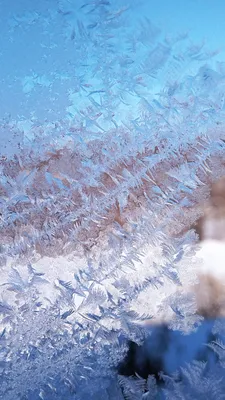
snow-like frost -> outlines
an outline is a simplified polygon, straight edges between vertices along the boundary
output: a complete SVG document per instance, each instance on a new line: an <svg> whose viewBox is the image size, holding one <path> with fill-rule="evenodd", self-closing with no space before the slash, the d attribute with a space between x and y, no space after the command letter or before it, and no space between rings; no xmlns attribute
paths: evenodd
<svg viewBox="0 0 225 400"><path fill-rule="evenodd" d="M192 329L198 321L192 299L188 299L177 289L194 283L202 262L196 255L196 234L188 230L201 213L200 202L208 196L209 183L224 174L223 156L224 150L224 109L223 105L225 73L220 64L211 68L212 54L201 46L190 46L187 35L178 35L172 39L166 38L147 18L136 25L131 24L128 4L113 5L105 0L80 4L78 15L74 12L76 4L72 1L59 1L57 10L48 10L49 24L61 24L65 41L72 41L75 55L71 62L77 78L57 73L54 78L71 83L67 117L60 121L39 123L34 119L18 121L6 120L1 122L0 217L1 244L0 251L1 277L0 295L1 331L1 384L0 393L3 400L28 399L123 399L121 387L126 385L126 399L153 399L157 390L151 377L145 382L117 376L116 367L127 352L126 340L131 339L140 343L147 334L139 322L151 318L173 318L173 328ZM51 80L35 73L22 78L25 92L31 94L42 86L50 86ZM13 31L22 25L47 24L45 16L28 14L13 17L10 24ZM166 390L175 397L186 392L186 385L192 386L194 373L186 369L187 380L178 389L175 379ZM198 370L199 382L204 367L196 364L193 371ZM218 393L218 399L221 394L216 386L210 393ZM193 393L198 393L198 384L194 382ZM124 42L118 46L123 31ZM207 380L203 389L208 392Z"/></svg>

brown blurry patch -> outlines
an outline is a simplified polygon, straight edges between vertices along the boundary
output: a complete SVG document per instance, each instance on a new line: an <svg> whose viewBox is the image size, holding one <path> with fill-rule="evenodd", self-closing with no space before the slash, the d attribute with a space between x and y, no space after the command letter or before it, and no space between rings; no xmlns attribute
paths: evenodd
<svg viewBox="0 0 225 400"><path fill-rule="evenodd" d="M204 214L196 222L192 227L194 228L196 232L199 236L200 242L206 239L223 240L225 239L225 176L216 182L212 184L209 199L203 208Z"/></svg>
<svg viewBox="0 0 225 400"><path fill-rule="evenodd" d="M211 204L212 206L220 209L221 208L225 210L225 177L223 177L212 185L211 191L210 196L211 194Z"/></svg>

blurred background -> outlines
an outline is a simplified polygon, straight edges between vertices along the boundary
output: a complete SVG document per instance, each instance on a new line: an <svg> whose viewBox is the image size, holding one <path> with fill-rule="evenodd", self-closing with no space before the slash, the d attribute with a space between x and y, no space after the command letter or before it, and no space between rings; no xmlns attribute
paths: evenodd
<svg viewBox="0 0 225 400"><path fill-rule="evenodd" d="M137 39L140 28L140 21L146 17L154 24L165 32L169 39L175 35L188 33L191 41L196 45L205 43L210 50L220 51L219 60L225 60L224 26L225 4L223 0L149 0L134 0L127 2L117 0L106 2L110 10L121 13L121 18L110 32L115 36L111 40L107 38L107 28L103 33L104 37L95 36L99 31L99 1L71 0L41 0L37 2L32 2L28 0L0 0L0 22L1 26L0 45L0 118L11 118L15 121L34 120L41 122L69 118L76 112L76 105L79 100L79 107L86 94L85 87L80 91L79 83L88 84L93 83L94 78L97 86L98 77L93 78L91 67L94 63L95 55L88 43L88 37L79 37L79 31L78 20L83 23L92 39L101 40L102 46L116 41L117 49L123 53L123 47L127 42L127 34L131 31L131 41L135 47L141 46ZM78 39L81 45L79 50L75 44Z"/></svg>

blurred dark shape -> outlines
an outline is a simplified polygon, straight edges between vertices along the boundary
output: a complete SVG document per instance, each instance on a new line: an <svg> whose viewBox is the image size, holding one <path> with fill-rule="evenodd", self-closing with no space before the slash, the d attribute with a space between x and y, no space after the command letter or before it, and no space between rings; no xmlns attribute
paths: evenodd
<svg viewBox="0 0 225 400"><path fill-rule="evenodd" d="M118 371L120 375L129 376L134 376L137 374L146 380L149 375L154 375L158 383L162 382L160 378L161 371L166 375L171 375L177 371L177 379L182 379L180 368L195 360L208 362L208 366L217 361L217 355L206 345L212 341L218 339L211 331L215 320L213 319L205 319L201 325L194 331L186 335L181 331L169 329L168 324L164 324L152 326L149 331L149 335L141 346L131 341L129 344L129 349L126 357L123 362L119 365Z"/></svg>

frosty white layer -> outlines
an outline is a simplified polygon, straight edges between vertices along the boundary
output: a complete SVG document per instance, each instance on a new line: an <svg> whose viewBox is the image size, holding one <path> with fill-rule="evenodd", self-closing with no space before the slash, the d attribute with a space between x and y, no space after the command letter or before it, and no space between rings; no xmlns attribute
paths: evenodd
<svg viewBox="0 0 225 400"><path fill-rule="evenodd" d="M1 126L0 206L1 320L2 326L1 339L4 343L1 358L6 377L1 386L1 396L5 399L25 398L29 389L32 399L36 397L47 398L55 397L54 385L58 388L58 376L69 388L70 394L60 393L61 398L69 398L79 391L77 398L85 399L83 391L96 393L103 376L112 376L110 359L115 366L124 349L118 348L118 336L122 334L140 340L140 331L134 332L132 323L149 315L174 316L177 325L185 319L188 330L196 320L194 300L177 292L178 283L194 284L198 262L190 251L194 237L186 236L184 240L170 239L169 235L190 225L197 218L199 200L208 193L203 187L223 173L220 160L224 157L224 128L224 67L218 63L215 71L208 65L202 65L214 55L191 43L182 44L187 35L178 35L172 39L160 37L157 29L146 19L134 33L132 24L127 17L128 33L122 36L118 28L125 26L119 17L126 9L115 10L114 2L94 1L80 8L83 18L72 25L69 36L72 43L72 73L76 82L72 81L70 123L64 121L38 126L35 121L23 131L11 123ZM62 9L60 0L59 10L54 13L67 23L71 16L75 17L71 0L69 10ZM83 93L85 105L78 100ZM101 360L97 371L96 358ZM95 75L101 86L96 87ZM84 21L89 14L91 21ZM116 45L121 41L122 48Z"/></svg>
<svg viewBox="0 0 225 400"><path fill-rule="evenodd" d="M194 289L195 291L198 312L207 317L225 317L225 245L225 241L207 240L202 243L201 249L199 251L198 256L203 259L203 263L199 266L198 277L198 283Z"/></svg>
<svg viewBox="0 0 225 400"><path fill-rule="evenodd" d="M225 282L225 242L211 239L206 240L199 245L199 249L195 256L200 257L203 261L199 266L199 273L206 274L210 274L222 282Z"/></svg>
<svg viewBox="0 0 225 400"><path fill-rule="evenodd" d="M193 246L192 255L188 254L183 256L181 262L176 266L180 284L176 285L164 276L164 284L162 288L152 287L141 293L136 302L131 303L135 311L141 308L149 315L154 317L140 324L146 323L150 324L165 323L176 326L175 318L178 311L177 306L172 306L180 299L180 304L185 316L185 308L187 312L187 329L190 322L191 315L194 323L194 315L196 312L200 315L212 318L225 316L225 267L224 263L225 257L225 247L224 242L213 240L206 240L195 246ZM145 268L150 267L147 257L145 263ZM189 247L188 252L191 252Z"/></svg>
<svg viewBox="0 0 225 400"><path fill-rule="evenodd" d="M148 321L152 323L163 322L171 322L176 315L177 307L174 305L179 298L182 305L187 311L187 329L191 329L190 320L188 316L192 315L193 321L195 312L208 304L209 309L219 300L222 307L225 288L225 274L223 263L225 252L223 243L214 241L206 241L197 246L194 255L194 249L187 248L187 252L177 264L169 266L159 247L152 247L145 255L139 257L141 262L134 261L134 267L131 271L128 267L129 285L134 288L143 287L142 291L131 298L130 308L144 319L144 315L153 317ZM117 278L121 284L115 287L113 278L107 278L100 284L96 281L86 282L87 286L85 290L75 284L74 275L85 266L85 259L73 256L71 258L59 257L55 259L45 257L32 265L36 272L44 275L39 279L38 286L40 299L45 305L47 299L54 303L63 288L59 281L66 283L71 281L71 288L75 288L71 298L71 306L81 311L82 305L87 311L86 300L84 295L88 293L91 284L94 291L98 289L106 294L109 290L115 302L121 301L121 288L126 287L128 281L124 274L125 270L117 271ZM25 281L29 281L29 271L26 266L18 265L16 269ZM12 293L7 290L7 284L2 291L3 298L11 303ZM2 268L2 283L6 280L11 268L9 263L7 268ZM17 278L11 272L9 282L13 282ZM89 312L96 310L96 305L89 305ZM224 315L223 307L217 315ZM177 277L177 283L171 279ZM119 321L114 321L114 328ZM145 287L143 286L146 282L150 283ZM111 326L109 319L107 325ZM126 306L126 311L130 310Z"/></svg>

